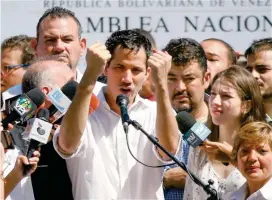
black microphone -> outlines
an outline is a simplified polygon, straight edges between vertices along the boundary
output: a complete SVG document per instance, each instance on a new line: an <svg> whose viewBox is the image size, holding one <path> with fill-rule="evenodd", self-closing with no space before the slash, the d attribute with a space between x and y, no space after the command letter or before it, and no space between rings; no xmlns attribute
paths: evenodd
<svg viewBox="0 0 272 200"><path fill-rule="evenodd" d="M6 128L7 130L9 122L10 123L12 123L18 120L21 122L23 122L30 118L34 113L37 108L45 101L45 96L42 91L38 88L34 88L25 94L22 94L18 99L17 98L13 104L12 102L12 110L10 114L6 116L6 118L2 120L2 124L5 130Z"/></svg>
<svg viewBox="0 0 272 200"><path fill-rule="evenodd" d="M52 128L52 124L49 123L49 114L50 116L49 110L45 108L41 108L38 112L32 124L28 138L30 139L27 151L26 152L26 156L28 159L32 157L34 152L35 151L39 149L41 145L46 144L48 140ZM26 165L24 168L24 175L26 175L31 168L31 165Z"/></svg>
<svg viewBox="0 0 272 200"><path fill-rule="evenodd" d="M176 119L178 124L179 129L183 135L183 139L187 141L189 144L191 146L195 148L201 144L208 136L211 132L204 124L200 122L196 122L196 121L189 113L185 111L181 111L176 115Z"/></svg>
<svg viewBox="0 0 272 200"><path fill-rule="evenodd" d="M129 116L127 111L127 107L129 102L129 100L128 96L124 95L125 94L121 94L117 96L116 100L116 104L120 107L122 122L125 133L128 133L128 124L129 126L128 122L130 121Z"/></svg>

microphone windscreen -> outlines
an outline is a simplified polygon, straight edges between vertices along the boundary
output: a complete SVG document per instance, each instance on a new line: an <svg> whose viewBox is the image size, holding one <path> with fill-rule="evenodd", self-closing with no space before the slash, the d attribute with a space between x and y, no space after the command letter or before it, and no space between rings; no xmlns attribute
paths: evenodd
<svg viewBox="0 0 272 200"><path fill-rule="evenodd" d="M42 119L46 121L49 121L50 115L50 113L48 109L44 108L40 108L36 116L36 118Z"/></svg>
<svg viewBox="0 0 272 200"><path fill-rule="evenodd" d="M37 107L41 106L45 100L45 96L43 92L38 88L35 88L33 89L26 93L26 94L33 102L34 103L35 103Z"/></svg>
<svg viewBox="0 0 272 200"><path fill-rule="evenodd" d="M179 130L184 134L190 130L192 126L196 123L196 121L189 113L185 111L183 111L179 112L176 116L176 119L178 124Z"/></svg>
<svg viewBox="0 0 272 200"><path fill-rule="evenodd" d="M116 104L120 106L122 105L126 105L127 106L129 102L129 100L128 96L124 94L121 94L117 96L116 100Z"/></svg>
<svg viewBox="0 0 272 200"><path fill-rule="evenodd" d="M77 88L78 84L76 81L72 80L68 82L61 88L61 91L72 101L76 93Z"/></svg>

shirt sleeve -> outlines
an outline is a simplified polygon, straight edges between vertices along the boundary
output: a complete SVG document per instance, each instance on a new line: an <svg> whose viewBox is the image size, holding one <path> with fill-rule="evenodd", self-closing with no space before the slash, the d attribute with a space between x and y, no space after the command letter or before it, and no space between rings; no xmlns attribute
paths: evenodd
<svg viewBox="0 0 272 200"><path fill-rule="evenodd" d="M87 129L89 128L85 128L85 130L81 138L80 143L76 150L71 154L67 154L61 150L58 144L58 140L61 126L59 126L56 130L54 135L53 138L53 145L56 152L58 153L61 158L66 159L70 159L74 157L79 157L83 155L84 154L86 154L86 150L88 145L87 144Z"/></svg>
<svg viewBox="0 0 272 200"><path fill-rule="evenodd" d="M165 164L170 164L174 162L171 160L164 160L160 155L158 152L159 148L157 146L153 145L153 152L158 160ZM178 145L178 147L176 153L172 156L176 156L174 157L178 158L176 157L182 153L182 137L180 133L180 135Z"/></svg>

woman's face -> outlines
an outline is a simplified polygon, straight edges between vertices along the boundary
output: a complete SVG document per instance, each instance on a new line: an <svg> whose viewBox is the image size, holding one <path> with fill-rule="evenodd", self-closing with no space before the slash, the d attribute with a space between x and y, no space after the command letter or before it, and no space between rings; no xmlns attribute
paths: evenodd
<svg viewBox="0 0 272 200"><path fill-rule="evenodd" d="M266 143L262 143L257 145L243 144L239 147L237 157L237 165L239 170L242 174L247 180L249 184L256 183L261 183L265 184L272 176L272 151L270 146Z"/></svg>
<svg viewBox="0 0 272 200"><path fill-rule="evenodd" d="M242 105L243 103L237 91L234 86L230 83L229 82L218 79L213 84L211 89L211 93L209 101L209 108L213 123L217 125L221 125L225 123L229 123L233 121L240 121L242 110Z"/></svg>

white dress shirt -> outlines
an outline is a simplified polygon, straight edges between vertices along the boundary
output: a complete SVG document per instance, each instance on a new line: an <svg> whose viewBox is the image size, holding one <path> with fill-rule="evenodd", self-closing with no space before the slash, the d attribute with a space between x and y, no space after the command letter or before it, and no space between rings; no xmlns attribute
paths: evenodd
<svg viewBox="0 0 272 200"><path fill-rule="evenodd" d="M235 192L234 192L225 198L225 200L272 200L272 191L271 193L272 185L272 178L270 178L270 180L260 189L252 194L247 198L246 197L248 193L248 187L247 183L246 183Z"/></svg>
<svg viewBox="0 0 272 200"><path fill-rule="evenodd" d="M148 168L136 162L130 154L127 147L125 134L123 128L121 119L119 115L111 111L105 99L103 88L98 95L100 102L99 108L95 112L90 115L85 130L81 139L81 143L76 151L72 156L67 157L58 151L57 142L58 133L54 135L53 142L55 148L59 155L66 159L68 171L72 182L73 190L73 195L75 200L89 200L97 199L101 200L122 199L164 199L161 181L162 180L163 168ZM128 135L129 141L129 145L134 156L144 163L150 165L161 165L162 163L154 154L154 147L144 134L130 125ZM140 123L147 132L154 135L155 134L156 114L156 103L141 98L137 96L135 102L128 110L131 119L135 120Z"/></svg>

